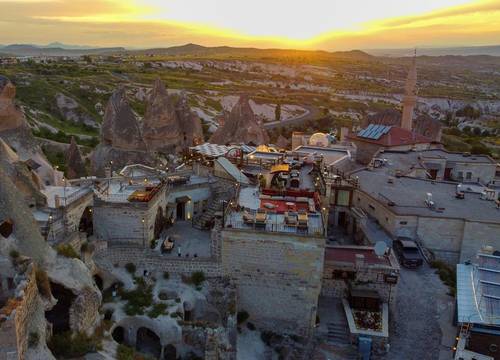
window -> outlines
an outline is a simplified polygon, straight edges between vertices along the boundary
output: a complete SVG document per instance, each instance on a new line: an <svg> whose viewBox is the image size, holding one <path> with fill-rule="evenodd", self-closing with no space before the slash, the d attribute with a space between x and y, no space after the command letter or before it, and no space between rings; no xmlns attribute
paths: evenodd
<svg viewBox="0 0 500 360"><path fill-rule="evenodd" d="M407 221L400 221L400 225L407 225Z"/></svg>
<svg viewBox="0 0 500 360"><path fill-rule="evenodd" d="M472 178L472 172L467 172L466 175L466 180L471 180Z"/></svg>
<svg viewBox="0 0 500 360"><path fill-rule="evenodd" d="M354 280L356 276L356 273L351 271L335 270L334 270L332 274L332 278L335 279L345 279Z"/></svg>
<svg viewBox="0 0 500 360"><path fill-rule="evenodd" d="M337 204L335 205L344 206L349 206L350 194L350 192L346 190L338 190L337 193Z"/></svg>

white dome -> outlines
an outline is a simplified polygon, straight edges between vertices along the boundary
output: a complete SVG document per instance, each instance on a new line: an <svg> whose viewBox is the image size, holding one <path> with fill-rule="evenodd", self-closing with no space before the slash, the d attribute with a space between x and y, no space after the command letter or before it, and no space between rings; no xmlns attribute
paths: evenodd
<svg viewBox="0 0 500 360"><path fill-rule="evenodd" d="M326 147L330 144L329 143L328 135L323 133L316 133L312 135L309 140L309 145L316 146Z"/></svg>

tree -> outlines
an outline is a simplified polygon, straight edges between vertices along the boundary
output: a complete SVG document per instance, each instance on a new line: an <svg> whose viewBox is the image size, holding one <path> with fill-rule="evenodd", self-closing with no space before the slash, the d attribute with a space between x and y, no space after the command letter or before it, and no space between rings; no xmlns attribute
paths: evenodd
<svg viewBox="0 0 500 360"><path fill-rule="evenodd" d="M280 121L281 119L281 105L279 102L276 106L275 111L275 119L276 121Z"/></svg>

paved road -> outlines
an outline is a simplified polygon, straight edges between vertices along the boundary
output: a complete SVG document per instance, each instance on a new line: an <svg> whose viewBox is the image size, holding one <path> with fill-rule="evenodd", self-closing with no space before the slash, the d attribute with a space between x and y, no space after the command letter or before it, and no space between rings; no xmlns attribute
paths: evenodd
<svg viewBox="0 0 500 360"><path fill-rule="evenodd" d="M297 117L281 120L283 121L274 121L265 123L263 126L266 129L271 129L285 126L296 125L300 124L309 120L313 120L319 117L321 111L317 107L311 106L302 106L306 109L306 113L303 114Z"/></svg>
<svg viewBox="0 0 500 360"><path fill-rule="evenodd" d="M442 344L443 337L442 324L444 315L448 314L453 308L453 298L447 295L448 289L441 281L435 271L425 263L423 267L417 270L408 270L402 267L396 302L392 309L390 325L390 353L384 358L391 360L436 360L440 358L440 351L446 350ZM446 330L445 338L449 336ZM446 322L451 321L446 317Z"/></svg>

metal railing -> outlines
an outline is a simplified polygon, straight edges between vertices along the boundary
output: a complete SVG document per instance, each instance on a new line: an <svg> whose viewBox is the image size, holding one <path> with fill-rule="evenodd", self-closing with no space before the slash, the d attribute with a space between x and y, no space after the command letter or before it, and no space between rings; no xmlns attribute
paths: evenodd
<svg viewBox="0 0 500 360"><path fill-rule="evenodd" d="M245 222L241 220L237 220L230 218L226 220L225 228L230 228L265 232L280 233L294 234L299 235L303 235L324 236L324 228L315 226L298 226L282 223L274 223L270 221L266 221L265 223L253 222Z"/></svg>

